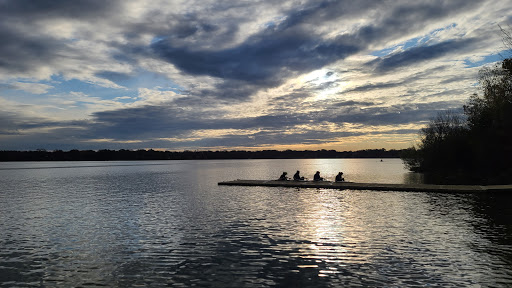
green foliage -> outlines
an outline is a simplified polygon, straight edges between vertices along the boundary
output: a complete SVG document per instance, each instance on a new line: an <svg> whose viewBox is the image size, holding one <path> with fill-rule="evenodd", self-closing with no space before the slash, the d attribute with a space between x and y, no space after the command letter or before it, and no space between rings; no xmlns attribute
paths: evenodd
<svg viewBox="0 0 512 288"><path fill-rule="evenodd" d="M418 171L444 176L440 179L448 179L458 182L501 183L509 182L512 177L512 170L509 166L512 161L512 57L491 68L485 68L480 71L479 78L482 91L482 96L475 94L470 97L467 104L463 106L465 116L451 112L442 112L424 128L420 131L421 141L418 148L412 148L402 155L405 166L412 171Z"/></svg>

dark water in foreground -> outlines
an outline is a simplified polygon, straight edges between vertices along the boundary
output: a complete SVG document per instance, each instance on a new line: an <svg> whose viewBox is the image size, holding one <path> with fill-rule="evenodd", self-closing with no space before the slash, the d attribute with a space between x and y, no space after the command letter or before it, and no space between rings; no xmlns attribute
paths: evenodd
<svg viewBox="0 0 512 288"><path fill-rule="evenodd" d="M294 172L297 168L310 178L317 169L331 179L340 169L350 181L399 183L422 181L403 170L400 160L386 160L380 164L377 160L318 159L314 160L250 160L192 161L0 163L0 286L44 286L48 287L97 286L122 287L130 286L293 287L366 287L370 286L403 287L425 286L436 287L512 287L512 197L501 194L447 194L280 188L217 186L217 182L227 180L277 178L282 171Z"/></svg>

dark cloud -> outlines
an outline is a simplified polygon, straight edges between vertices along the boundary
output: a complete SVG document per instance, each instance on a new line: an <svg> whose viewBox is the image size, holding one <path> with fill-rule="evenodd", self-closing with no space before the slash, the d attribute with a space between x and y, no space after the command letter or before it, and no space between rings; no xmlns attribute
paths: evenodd
<svg viewBox="0 0 512 288"><path fill-rule="evenodd" d="M320 144L327 143L331 139L363 135L365 133L355 132L332 132L309 130L300 131L296 133L292 133L289 131L281 131L278 130L274 131L261 131L245 137L237 136L225 136L220 139L207 139L200 142L206 147L225 146L236 146L245 147L270 145L274 145L278 144L282 145L305 144L305 145L312 144Z"/></svg>
<svg viewBox="0 0 512 288"><path fill-rule="evenodd" d="M405 84L407 82L403 81L398 81L400 82L392 82L374 83L376 84L371 83L354 87L355 88L345 90L344 93L355 92L365 92L374 90L392 88L401 86Z"/></svg>
<svg viewBox="0 0 512 288"><path fill-rule="evenodd" d="M339 107L356 106L356 107L367 106L373 106L377 104L378 103L373 102L363 101L355 101L349 100L351 101L345 101L337 103L336 103L332 106Z"/></svg>
<svg viewBox="0 0 512 288"><path fill-rule="evenodd" d="M98 112L94 114L96 123L91 129L95 129L92 134L107 138L126 139L131 139L135 137L149 138L156 137L164 137L160 135L168 135L172 137L195 130L212 129L240 129L263 128L272 128L290 126L297 124L297 118L286 115L269 115L258 117L252 117L236 119L219 119L217 114L212 112L211 114L186 110L179 107L171 106L146 106L146 107L126 109L112 111Z"/></svg>
<svg viewBox="0 0 512 288"><path fill-rule="evenodd" d="M50 62L57 58L58 51L60 50L60 45L53 39L46 37L35 35L30 36L21 34L15 31L8 29L7 30L0 21L0 40L2 43L0 46L0 69L3 70L16 73L21 72L25 72L38 69L41 64Z"/></svg>
<svg viewBox="0 0 512 288"><path fill-rule="evenodd" d="M2 119L3 127L10 127L10 129L18 130L35 129L41 128L44 129L62 127L87 127L90 123L84 120L59 121L51 120L45 118L39 117L26 117L19 113L7 112L0 112L0 119Z"/></svg>
<svg viewBox="0 0 512 288"><path fill-rule="evenodd" d="M149 106L100 112L95 112L91 120L58 122L40 118L27 118L18 114L4 112L0 113L0 136L9 137L17 137L19 141L26 142L26 149L46 148L51 149L98 149L98 147L111 149L153 147L177 148L182 147L210 147L227 146L236 147L287 144L318 144L328 142L330 139L361 135L374 132L328 131L321 127L334 122L342 127L347 123L380 126L384 126L425 122L435 116L439 110L447 110L453 103L441 102L418 104L397 105L389 107L380 107L371 102L346 101L334 104L331 108L307 113L302 112L284 111L257 117L233 118L221 118L216 111L206 112L173 105L159 106ZM189 138L195 130L241 129L248 131L258 131L247 135L223 135L182 142L172 143L159 138ZM1 149L9 149L12 138L8 138L1 144ZM25 129L39 129L44 132L24 134ZM115 139L112 143L94 142L95 139ZM408 133L412 130L395 131L387 133ZM122 144L122 141L135 140L140 142ZM31 147L27 141L35 141L37 147ZM346 107L360 107L346 111ZM307 127L296 132L296 127ZM369 106L362 110L361 106ZM20 145L17 149L23 149Z"/></svg>
<svg viewBox="0 0 512 288"><path fill-rule="evenodd" d="M375 67L376 71L380 73L385 72L403 67L410 66L425 61L430 60L444 56L450 53L460 52L462 50L466 49L479 40L472 38L469 39L453 40L442 42L434 45L414 47L402 52L396 53L386 57L379 58L368 63L370 65Z"/></svg>
<svg viewBox="0 0 512 288"><path fill-rule="evenodd" d="M382 13L378 13L380 19L376 19L375 23L360 28L354 35L354 39L362 42L366 44L372 43L377 43L381 41L397 35L405 35L413 31L424 28L427 24L436 22L443 18L449 17L453 17L458 14L483 3L481 1L475 0L436 0L438 1L420 2L412 2L397 4L391 11L386 13L387 9L383 9Z"/></svg>
<svg viewBox="0 0 512 288"><path fill-rule="evenodd" d="M207 37L211 37L217 41L224 42L231 42L238 31L239 27L236 23L237 19L231 19L225 22L220 26L207 20L203 16L196 13L176 14L160 10L154 10L146 13L145 17L147 20L142 22L128 23L125 34L128 39L138 38L142 34L156 35L154 41L165 39L172 39L177 46L186 45L199 45Z"/></svg>
<svg viewBox="0 0 512 288"><path fill-rule="evenodd" d="M283 34L259 36L253 37L243 44L237 47L219 51L196 51L192 49L174 47L168 40L160 40L152 45L153 51L167 61L172 63L187 73L197 75L207 75L227 79L241 80L267 86L273 86L283 81L278 76L283 72L305 72L320 68L336 60L342 59L360 50L355 44L344 43L340 39L324 43L317 43L315 39L303 34L293 33L281 33Z"/></svg>
<svg viewBox="0 0 512 288"><path fill-rule="evenodd" d="M216 101L223 101L227 104L234 100L236 101L241 99L245 100L245 99L261 89L261 87L255 83L248 82L241 80L236 80L232 79L228 81L224 81L221 83L216 85L215 89L203 89L192 91L196 96L205 97L213 97L219 99ZM278 82L277 79L274 79L276 86ZM270 78L269 82L273 80Z"/></svg>
<svg viewBox="0 0 512 288"><path fill-rule="evenodd" d="M426 111L415 111L411 110L400 112L382 112L377 109L372 109L369 111L364 111L356 110L356 112L342 113L338 115L328 115L326 118L329 122L341 124L345 123L358 124L377 126L396 125L414 122L415 124L423 119L427 119L432 115Z"/></svg>
<svg viewBox="0 0 512 288"><path fill-rule="evenodd" d="M460 103L453 101L439 101L441 102L421 103L416 103L388 106L375 106L377 103L373 106L363 107L359 104L352 106L335 104L330 108L312 115L311 118L318 122L345 123L359 124L377 126L384 126L405 124L426 122L436 115L439 111L456 109L461 107Z"/></svg>
<svg viewBox="0 0 512 288"><path fill-rule="evenodd" d="M313 27L320 25L326 22L342 18L345 19L356 17L362 12L364 13L368 7L377 7L381 4L374 1L368 0L363 0L355 2L353 1L333 1L329 0L327 1L310 1L298 9L295 7L291 10L285 12L286 17L282 22L278 23L275 27L276 30L283 30L305 25L310 25Z"/></svg>
<svg viewBox="0 0 512 288"><path fill-rule="evenodd" d="M130 75L125 73L121 73L112 71L98 71L100 72L96 72L95 75L97 77L106 79L116 83L128 80L129 79L133 76Z"/></svg>
<svg viewBox="0 0 512 288"><path fill-rule="evenodd" d="M257 117L235 118L221 118L214 112L206 113L199 111L192 111L174 106L150 106L101 112L94 113L93 135L106 138L124 139L161 137L168 135L175 137L195 130L236 129L258 129L280 131L285 128L289 129L295 126L328 123L334 123L341 124L345 123L362 124L379 126L415 123L427 121L439 111L449 109L454 107L453 103L447 102L439 102L420 104L397 105L389 107L377 107L371 102L363 102L347 101L340 103L334 104L332 109L327 109L308 113L287 111L283 111ZM356 107L371 106L367 108L351 110L337 110L350 106Z"/></svg>
<svg viewBox="0 0 512 288"><path fill-rule="evenodd" d="M476 77L470 73L467 75L461 75L453 77L450 77L438 83L441 85L450 84L450 83L457 82L468 81L468 80L472 81L476 81Z"/></svg>
<svg viewBox="0 0 512 288"><path fill-rule="evenodd" d="M355 4L344 1L324 1L311 4L304 4L304 8L288 11L284 20L269 27L261 32L251 36L239 45L231 48L215 50L186 45L176 40L176 36L165 36L151 45L152 52L190 75L206 75L224 79L224 81L216 90L200 92L204 94L218 94L220 98L243 99L260 89L279 85L284 81L299 74L318 69L360 51L370 45L397 35L407 33L436 20L472 7L477 1L437 1L433 3L427 3L400 5L388 14L378 13L374 23L363 27L351 34L341 34L332 38L324 38L313 28L328 21L348 17L354 17L369 7L379 10L379 3L372 2ZM372 63L381 73L405 65L436 58L470 44L475 39L468 39L437 44L426 47L414 48L393 56L376 60ZM252 87L241 92L236 91L231 81L236 81L238 86L247 85L239 81L251 83ZM197 22L192 29L186 31L197 31Z"/></svg>
<svg viewBox="0 0 512 288"><path fill-rule="evenodd" d="M110 43L121 52L112 52L115 59L135 65L137 57L151 53L169 62L188 74L213 76L224 80L216 89L205 91L192 91L198 95L216 96L220 98L245 99L258 90L279 85L291 77L320 68L360 51L373 43L413 29L415 25L421 25L463 10L475 1L456 1L400 5L391 11L383 4L373 1L311 1L280 12L284 15L283 20L269 25L265 30L250 36L242 43L234 47L224 48L226 43L232 43L239 31L240 23L248 21L244 14L213 23L211 19L203 16L199 10L185 14L176 14L155 10L146 14L144 21L126 23L121 33L129 40L144 35L156 35L154 41L149 48L129 43ZM49 19L62 18L92 20L109 18L122 8L122 1L49 1L9 0L1 2L0 16L10 20L0 21L0 38L5 45L0 46L0 69L17 72L25 72L44 64L51 64L60 58L68 48L62 40L39 36L35 33L29 35L16 28L16 18L24 24L36 26L37 19L45 18ZM369 9L377 10L375 22L351 34L342 34L327 39L315 28L329 21L359 17ZM239 11L257 9L257 5L273 5L264 3L233 3L220 1L209 7L210 11L222 11L233 9ZM96 76L115 81L124 76L115 72L97 71ZM383 60L382 67L389 67L397 62L396 58ZM250 85L244 89L235 86ZM113 20L106 25L116 25Z"/></svg>
<svg viewBox="0 0 512 288"><path fill-rule="evenodd" d="M32 71L36 71L42 66L53 63L58 59L62 57L63 51L68 50L65 42L58 38L59 34L54 37L38 33L38 21L44 19L52 20L59 18L90 20L94 18L103 18L111 13L113 9L118 8L117 1L88 1L82 0L74 1L56 0L58 1L42 0L4 0L0 2L0 43L0 69L10 72L19 73Z"/></svg>
<svg viewBox="0 0 512 288"><path fill-rule="evenodd" d="M59 18L87 19L91 17L98 17L110 14L113 11L118 7L119 1L115 0L110 1L96 0L75 0L71 1L63 0L4 0L0 2L0 17L9 18L17 17L26 21L31 21L35 18L46 18L50 19Z"/></svg>
<svg viewBox="0 0 512 288"><path fill-rule="evenodd" d="M373 113L371 111L364 111L364 113L355 114L349 115L342 115L337 117L332 120L334 121L344 123L352 123L370 125L374 126L389 125L395 125L412 123L416 123L427 120L433 117L439 111L427 110L404 110L404 111Z"/></svg>
<svg viewBox="0 0 512 288"><path fill-rule="evenodd" d="M432 68L409 75L399 81L395 81L372 83L368 83L363 85L357 86L351 89L344 90L343 93L358 92L365 92L383 89L386 89L398 87L405 87L409 86L415 82L420 80L431 79L433 74L434 75L441 72L447 69L447 65L443 65L436 67ZM445 83L445 81L438 83L441 84ZM465 76L468 77L473 77L471 76Z"/></svg>
<svg viewBox="0 0 512 288"><path fill-rule="evenodd" d="M40 117L28 117L16 112L4 111L0 111L0 135L26 135L26 129L55 129L61 127L77 127L84 132L83 128L88 127L90 123L86 121L80 121L76 120L70 121L59 121L51 120Z"/></svg>
<svg viewBox="0 0 512 288"><path fill-rule="evenodd" d="M0 111L0 135L14 135L19 134L17 125L17 116L15 113L4 111Z"/></svg>
<svg viewBox="0 0 512 288"><path fill-rule="evenodd" d="M243 85L251 84L255 90L268 87L273 87L298 74L315 70L360 51L362 48L357 41L343 34L330 39L325 39L314 30L312 25L349 15L355 10L362 10L361 6L333 1L323 1L295 11L290 11L283 21L269 27L261 32L251 36L238 46L220 50L202 49L196 46L184 45L171 33L152 44L151 48L154 53L163 59L173 64L186 73L194 75L208 75L226 80L213 93L221 92L220 97L244 98L249 95L252 91L245 93L222 93L226 87L235 86L229 81L244 81ZM211 35L208 39L216 39L215 35ZM199 26L195 22L194 27Z"/></svg>

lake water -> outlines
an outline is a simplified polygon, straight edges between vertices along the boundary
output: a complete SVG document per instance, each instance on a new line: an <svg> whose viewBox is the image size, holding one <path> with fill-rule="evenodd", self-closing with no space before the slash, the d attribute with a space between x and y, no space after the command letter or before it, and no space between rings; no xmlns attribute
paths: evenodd
<svg viewBox="0 0 512 288"><path fill-rule="evenodd" d="M298 169L309 179L317 169L331 179L342 170L347 181L391 183L421 183L421 177L406 172L398 159L305 159L298 160L146 161L0 163L0 286L71 287L183 286L216 287L403 287L425 286L434 287L512 287L512 218L511 197L504 194L457 194L308 189L287 188L218 186L217 182L238 179L273 179L286 170L291 175Z"/></svg>

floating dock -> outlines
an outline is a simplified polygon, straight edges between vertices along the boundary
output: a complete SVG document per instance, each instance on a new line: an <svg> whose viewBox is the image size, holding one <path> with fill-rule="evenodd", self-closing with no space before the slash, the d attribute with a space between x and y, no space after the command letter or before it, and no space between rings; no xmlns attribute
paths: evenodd
<svg viewBox="0 0 512 288"><path fill-rule="evenodd" d="M395 191L422 192L439 192L462 193L485 192L512 192L512 185L490 185L486 186L470 185L442 185L420 184L388 184L366 183L344 182L314 181L299 181L259 180L235 180L233 181L219 182L218 185L239 186L255 186L278 187L310 188L333 189L346 190L344 189L359 190Z"/></svg>

